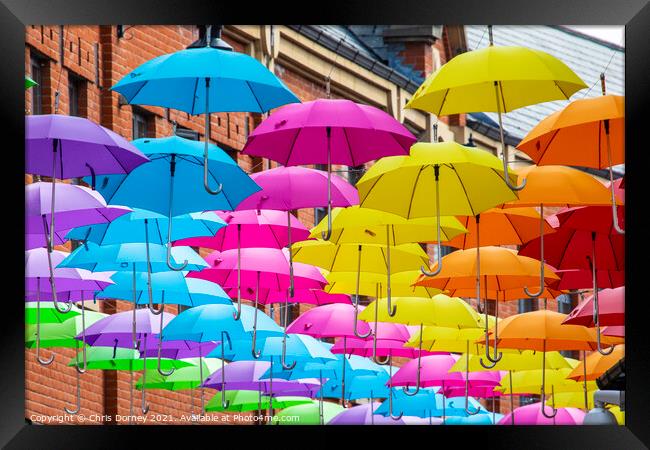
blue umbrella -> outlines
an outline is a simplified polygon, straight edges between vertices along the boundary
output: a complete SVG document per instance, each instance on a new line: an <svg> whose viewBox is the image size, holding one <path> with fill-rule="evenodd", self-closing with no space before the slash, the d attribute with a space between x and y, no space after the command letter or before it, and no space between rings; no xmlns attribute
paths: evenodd
<svg viewBox="0 0 650 450"><path fill-rule="evenodd" d="M98 189L109 204L122 204L159 213L168 216L166 242L169 248L173 237L172 227L175 223L172 217L177 215L208 210L234 210L241 201L261 189L227 154L216 146L212 145L213 150L209 158L213 167L208 171L211 178L220 184L219 195L215 196L207 193L193 182L201 175L202 166L201 157L201 143L176 136L157 139L139 139L133 142L134 146L150 158L150 162L140 166L127 175L108 175L100 177L98 181ZM176 267L168 260L169 269L182 271L186 266Z"/></svg>
<svg viewBox="0 0 650 450"><path fill-rule="evenodd" d="M445 418L451 416L468 417L464 404L464 397L456 399L450 399L445 397L437 392L439 388L421 388L419 392L413 396L409 396L400 389L396 388L392 390L393 395L378 408L374 413L393 417L393 411L399 411L399 418L403 415L408 416L415 416L424 418L432 416ZM473 397L468 397L469 404L479 411L479 415L484 415L489 412Z"/></svg>
<svg viewBox="0 0 650 450"><path fill-rule="evenodd" d="M128 103L150 105L177 109L193 115L205 113L205 145L203 158L205 190L213 194L219 193L220 189L214 191L210 188L208 178L208 144L210 137L209 112L253 112L262 113L288 103L300 102L298 98L271 72L257 60L246 54L233 52L231 47L220 39L221 28L213 30L209 24L205 31L205 47L190 48L155 58L141 65L124 77L111 89L123 95ZM210 48L212 42L217 42L216 48Z"/></svg>
<svg viewBox="0 0 650 450"><path fill-rule="evenodd" d="M473 416L466 416L447 417L444 422L444 424L449 425L493 425L503 418L504 415L497 413L492 414L481 414Z"/></svg>
<svg viewBox="0 0 650 450"><path fill-rule="evenodd" d="M367 398L372 401L377 398L388 398L389 389L386 385L389 378L387 371L383 371L370 375L360 375L346 376L345 385L345 392L342 392L342 384L337 379L330 379L323 385L322 389L325 397L336 398L345 398L349 401L363 398Z"/></svg>
<svg viewBox="0 0 650 450"><path fill-rule="evenodd" d="M163 215L147 210L137 209L109 223L93 226L85 226L74 228L68 232L65 239L73 239L85 242L93 242L101 246L105 245L131 243L144 243L147 247L147 255L149 255L149 244L166 244L163 229L168 227L169 219ZM203 213L191 213L173 217L172 221L175 225L174 229L176 233L172 236L172 241L189 237L214 235L218 230L227 224L211 211ZM153 306L153 300L151 292L152 280L149 264L145 264L148 278L149 307L152 312L159 313ZM178 280L177 276L168 280ZM127 294L128 299L133 297Z"/></svg>

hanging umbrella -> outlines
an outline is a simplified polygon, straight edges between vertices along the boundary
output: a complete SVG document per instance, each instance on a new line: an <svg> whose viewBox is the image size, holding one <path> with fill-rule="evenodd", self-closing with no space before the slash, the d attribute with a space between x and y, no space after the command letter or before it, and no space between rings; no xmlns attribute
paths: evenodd
<svg viewBox="0 0 650 450"><path fill-rule="evenodd" d="M369 272L341 272L337 271L328 273L325 277L329 283L324 289L327 293L342 293L355 294L357 291L357 279L359 295L378 297L383 297L386 287L386 275ZM391 292L394 297L426 297L430 298L441 293L440 289L417 286L411 286L412 282L420 273L419 269L391 274Z"/></svg>
<svg viewBox="0 0 650 450"><path fill-rule="evenodd" d="M382 415L375 414L374 411L381 405L380 401L371 403L359 405L345 410L341 412L328 422L328 425L407 425L407 420L403 417L399 420L395 421Z"/></svg>
<svg viewBox="0 0 650 450"><path fill-rule="evenodd" d="M556 392L551 396L549 397L549 401L557 408L566 408L570 407L575 408L584 408L587 410L593 409L594 405L594 401L593 396L597 389L598 388L586 392L586 396L580 391ZM587 400L585 404L585 396Z"/></svg>
<svg viewBox="0 0 650 450"><path fill-rule="evenodd" d="M511 414L515 416L515 425L582 425L585 416L584 412L576 408L559 408L553 417L549 417L543 414L543 403L536 402L517 408L503 417L498 423L498 425L504 425L511 422ZM540 404L541 406L541 411L543 415L540 414Z"/></svg>
<svg viewBox="0 0 650 450"><path fill-rule="evenodd" d="M524 349L542 351L541 386L541 396L542 414L546 417L551 418L557 413L555 409L551 415L547 414L544 407L546 389L545 382L546 365L545 358L547 351L572 350L595 350L598 345L594 330L585 327L574 325L562 325L566 315L548 310L540 310L507 317L501 323L501 332L496 340L504 348ZM490 344L484 337L478 342ZM609 337L604 343L611 345Z"/></svg>
<svg viewBox="0 0 650 450"><path fill-rule="evenodd" d="M465 408L456 404L453 399L446 398L442 394L437 393L438 388L433 387L429 388L421 388L419 392L413 396L409 396L402 391L393 389L391 397L382 403L375 411L376 414L380 414L386 416L392 416L391 405L392 400L394 411L399 411L400 415L407 416L413 416L425 418L438 417L442 417L443 421L446 417L461 416L459 417L467 416ZM470 396L469 403L473 409L479 411L479 414L486 414L489 412L475 399Z"/></svg>
<svg viewBox="0 0 650 450"><path fill-rule="evenodd" d="M516 371L506 374L501 381L501 385L495 388L505 394L541 394L541 386L542 372L540 369L530 370ZM587 393L598 388L593 380L586 383L566 378L571 372L573 368L561 368L559 369L545 369L545 382L547 387L550 386L550 390L554 393L571 392ZM570 364L577 367L578 361L569 359ZM584 407L587 408L586 402Z"/></svg>
<svg viewBox="0 0 650 450"><path fill-rule="evenodd" d="M603 355L598 352L591 353L583 360L567 375L567 379L571 379L576 381L595 380L603 374L610 368L621 360L625 355L625 345L618 345L613 347L613 351L607 355Z"/></svg>
<svg viewBox="0 0 650 450"><path fill-rule="evenodd" d="M540 216L534 208L528 207L520 208L494 208L487 210L480 214L478 221L480 225L480 246L505 245L521 245L539 236L539 226ZM470 216L458 216L461 223L469 231L444 243L448 246L463 249L477 247L477 218ZM555 231L550 224L544 223L544 235Z"/></svg>
<svg viewBox="0 0 650 450"><path fill-rule="evenodd" d="M385 386L389 379L389 371L384 367L378 367L375 372L370 375L356 374L357 373L348 374L344 388L340 380L334 379L329 379L323 385L321 389L324 397L341 398L345 398L350 401L366 398L373 402L375 398L387 398L389 394L389 389Z"/></svg>
<svg viewBox="0 0 650 450"><path fill-rule="evenodd" d="M397 156L384 158L373 165L357 184L360 198L360 206L390 212L409 219L436 216L437 225L441 225L441 216L454 215L468 215L475 216L488 209L517 198L516 194L506 185L502 168L498 158L485 151L451 142L433 144L419 143L412 146L410 156ZM437 226L437 262L440 269L441 249L441 229ZM433 277L437 272L429 273L422 267L423 272ZM441 199L440 191L445 194Z"/></svg>
<svg viewBox="0 0 650 450"><path fill-rule="evenodd" d="M321 419L321 409L324 424L328 424L332 420L340 413L346 409L337 404L326 402L321 406L318 402L312 401L311 403L292 406L284 409L274 416L268 425L317 425L322 424Z"/></svg>
<svg viewBox="0 0 650 450"><path fill-rule="evenodd" d="M25 90L26 90L34 86L38 85L32 78L26 75L25 76Z"/></svg>
<svg viewBox="0 0 650 450"><path fill-rule="evenodd" d="M151 159L150 163L137 168L128 175L118 175L101 177L99 190L110 204L125 203L134 207L148 210L168 216L166 244L170 253L174 222L172 216L208 210L233 210L240 202L259 188L231 158L217 147L213 146L209 160L212 164L212 169L206 169L206 175L219 183L218 195L215 196L198 187L195 182L203 169L201 159L201 143L176 136L154 139L145 138L133 141L134 145ZM180 271L187 265L174 266L168 258L169 269Z"/></svg>
<svg viewBox="0 0 650 450"><path fill-rule="evenodd" d="M25 305L25 325L34 325L38 323L44 324L55 323L61 323L67 320L82 315L79 307L73 306L68 313L63 314L59 310L55 308L53 302L40 302L40 305L26 302Z"/></svg>
<svg viewBox="0 0 650 450"><path fill-rule="evenodd" d="M531 292L526 288L525 292L531 297L536 298L540 297L543 291L544 265L545 260L544 247L545 236L541 231L545 222L541 219L544 215L544 206L563 207L572 207L590 205L610 205L610 199L607 189L595 177L579 170L561 166L532 166L518 170L519 179L527 179L526 188L520 191L518 200L509 203L504 207L516 207L527 206L540 208L540 234L539 240L540 256L540 274L539 291ZM552 240L556 232L547 237Z"/></svg>
<svg viewBox="0 0 650 450"><path fill-rule="evenodd" d="M53 282L55 280L59 283L59 287L68 291L77 290L101 290L113 283L110 277L111 273L93 273L87 270L70 268L57 268L50 272L50 268L54 265L59 265L68 256L67 252L54 251L50 253L47 249L40 248L25 251L25 291L35 293L36 309L36 316L35 320L38 337L41 320L40 313L41 292L48 293L48 287L50 288L49 293L53 301L53 306L60 315L68 313L72 308L72 302L68 303L67 308L60 309L56 300ZM54 355L48 360L41 359L40 352L39 340L37 337L36 358L40 365L50 365L54 360ZM50 286L42 287L40 281L45 278L50 278ZM80 312L83 320L85 312L83 305L83 297Z"/></svg>
<svg viewBox="0 0 650 450"><path fill-rule="evenodd" d="M619 337L624 338L625 336L625 327L623 326L605 326L607 327L603 327L602 331L603 335L615 337Z"/></svg>
<svg viewBox="0 0 650 450"><path fill-rule="evenodd" d="M454 289L459 288L471 289L475 285L478 309L481 309L480 302L481 296L487 300L489 291L500 291L504 289L520 288L537 282L538 260L518 255L516 251L501 247L490 246L481 248L473 248L457 251L447 255L443 259L446 263L436 276L430 278L422 275L416 280L415 285L423 285L443 289L453 295L457 294ZM495 364L501 357L495 344L492 356L488 347L485 347L485 357L489 362L484 365L485 369ZM547 266L542 286L546 285L559 279L554 273L551 267ZM488 335L488 311L487 304L483 307L485 314L485 334L486 340ZM498 319L498 301L494 297L495 303L495 315ZM498 322L495 322L494 333L498 334Z"/></svg>
<svg viewBox="0 0 650 450"><path fill-rule="evenodd" d="M288 289L290 284L288 251L272 248L246 248L234 250L227 250L223 252L213 252L207 259L211 267L199 273L189 275L189 276L214 281L225 287L236 287L240 290L242 286L254 288L256 293L254 308L255 313L253 326L252 353L255 358L259 358L260 353L256 349L256 329L257 307L259 300L259 290L261 286L278 290ZM317 269L306 265L296 268L295 285L301 288L322 288L327 282ZM238 320L241 313L241 296L238 295L238 309L234 319Z"/></svg>
<svg viewBox="0 0 650 450"><path fill-rule="evenodd" d="M493 46L492 26L488 26L489 47L460 54L453 58L430 76L414 94L405 107L424 110L439 116L480 111L497 112L503 158L503 172L508 176L508 151L505 143L501 114L526 106L554 100L568 100L572 94L588 86L565 64L547 52L521 47L497 47ZM510 187L517 190L522 189L526 184L518 186L506 181Z"/></svg>
<svg viewBox="0 0 650 450"><path fill-rule="evenodd" d="M30 184L25 187L25 229L27 236L32 235L31 244L41 244L43 240L47 240L48 254L49 280L54 303L58 307L56 295L56 281L54 275L54 268L56 264L52 261L53 243L53 234L50 230L54 229L53 222L56 221L63 229L69 229L74 226L93 223L108 222L130 211L130 209L123 207L108 207L100 194L85 187L68 184L61 184L58 204L54 204L51 187L52 183L39 182Z"/></svg>
<svg viewBox="0 0 650 450"><path fill-rule="evenodd" d="M623 326L625 323L625 286L612 289L605 289L598 292L598 308L599 314L598 321L600 325L609 326ZM596 307L594 301L596 296L590 296L571 311L565 320L566 324L580 325L589 327L593 327L597 324L594 318L594 314Z"/></svg>
<svg viewBox="0 0 650 450"><path fill-rule="evenodd" d="M292 303L307 304L315 306L319 306L337 303L348 304L352 304L351 300L349 295L340 293L328 293L321 289L307 288L298 289L294 293L294 297L290 298L287 290L274 290L261 287L258 291L259 292L258 299L259 303L265 305L275 303ZM254 301L255 297L255 289L248 287L241 291L241 295L242 299ZM237 288L226 288L225 291L232 299L237 299Z"/></svg>
<svg viewBox="0 0 650 450"><path fill-rule="evenodd" d="M155 369L144 369L147 373L138 380L135 385L136 389L141 390L144 388L149 389L162 389L172 391L176 391L193 389L201 385L210 373L215 372L220 367L221 361L216 358L185 358L179 360L192 364L173 371L172 375L162 375Z"/></svg>
<svg viewBox="0 0 650 450"><path fill-rule="evenodd" d="M598 169L608 169L610 181L612 217L617 234L625 234L619 225L618 216L616 209L616 196L612 166L625 163L624 136L624 96L606 95L604 72L601 76L602 97L574 100L562 109L548 116L531 129L517 147L532 158L537 165L556 164L587 167Z"/></svg>
<svg viewBox="0 0 650 450"><path fill-rule="evenodd" d="M177 359L198 358L203 355L207 355L220 345L218 342L209 341L200 343L186 340L161 340L161 334L154 336L158 339L147 341L146 345L141 345L139 349L141 356L153 357L157 357L160 351L161 358Z"/></svg>
<svg viewBox="0 0 650 450"><path fill-rule="evenodd" d="M213 195L221 192L221 187L214 191L209 186L209 155L214 152L209 152L210 130L210 112L249 112L264 113L285 104L300 101L283 82L258 61L249 55L232 51L232 48L221 39L221 27L213 29L211 25L206 25L205 42L196 43L183 50L159 56L142 64L125 76L110 89L123 95L129 104L140 104L177 109L193 115L205 114L205 146L203 158L204 172L203 177L205 190Z"/></svg>
<svg viewBox="0 0 650 450"><path fill-rule="evenodd" d="M431 218L406 219L398 215L377 210L353 206L346 208L335 208L331 213L332 217L324 218L311 232L310 237L315 238L328 227L333 231L329 241L335 244L374 244L385 245L387 270L386 281L387 291L386 295L388 311L391 315L395 313L391 306L390 263L390 252L391 246L417 242L433 242L437 238L433 230L438 227L435 219ZM447 241L466 231L456 218L452 217L441 217L439 227L441 231L443 241Z"/></svg>
<svg viewBox="0 0 650 450"><path fill-rule="evenodd" d="M149 159L119 135L85 118L60 115L29 115L25 117L25 173L52 177L52 183L35 183L35 188L27 187L26 204L28 217L32 216L31 211L40 211L40 218L32 225L30 218L26 222L27 234L41 226L47 237L49 253L53 248L53 236L56 230L55 224L62 209L56 205L56 178L65 179L78 177L91 176L93 189L95 185L94 181L97 174L117 174L128 173L138 166L148 161ZM67 197L74 194L65 194L65 209L81 209L80 197ZM67 193L71 191L72 185L61 184L60 188ZM107 206L95 193L91 193L96 202L104 203L99 207ZM73 226L91 223L77 220L74 224L63 228L68 229ZM46 200L49 204L49 216L44 207ZM47 187L50 191L49 197L42 191ZM76 195L81 195L78 189ZM103 219L97 222L107 221Z"/></svg>
<svg viewBox="0 0 650 450"><path fill-rule="evenodd" d="M250 136L242 152L249 155L268 158L287 166L318 164L327 164L327 197L328 215L331 215L332 203L332 164L355 166L390 155L405 155L416 139L405 127L388 114L374 107L360 104L344 99L331 99L327 98L299 104L287 105L270 116L257 127ZM321 236L326 240L330 238L331 228Z"/></svg>
<svg viewBox="0 0 650 450"><path fill-rule="evenodd" d="M566 291L582 289L591 289L593 286L593 271L581 269L556 270L557 275L560 276L560 281L553 288ZM625 285L625 270L612 270L596 269L596 284L599 289L611 289L623 286Z"/></svg>
<svg viewBox="0 0 650 450"><path fill-rule="evenodd" d="M223 408L220 394L218 394L211 398L206 405L206 411L213 412L245 412L268 408L270 397L264 396L260 397L259 391L251 390L234 390L225 392L226 400L230 406ZM273 401L276 408L280 409L296 405L311 403L311 399L300 397L295 397L288 396L284 397L274 397Z"/></svg>

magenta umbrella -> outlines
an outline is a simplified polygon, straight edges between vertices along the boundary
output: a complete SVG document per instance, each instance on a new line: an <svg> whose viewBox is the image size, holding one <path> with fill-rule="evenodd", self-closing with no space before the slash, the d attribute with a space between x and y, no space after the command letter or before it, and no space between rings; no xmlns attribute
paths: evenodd
<svg viewBox="0 0 650 450"><path fill-rule="evenodd" d="M217 251L212 253L205 258L210 267L200 272L190 272L187 277L199 278L214 282L224 287L230 288L237 287L239 291L243 287L255 288L254 315L252 342L252 354L257 358L260 354L255 348L256 342L257 306L259 302L259 291L261 286L276 290L284 290L290 286L288 253L287 249L263 248L246 248L236 250ZM294 282L296 286L307 289L312 288L321 289L328 283L316 267L305 264L296 265L296 276ZM241 314L241 295L238 295L238 309L234 316L237 321ZM283 354L282 365L287 367L284 361L285 354Z"/></svg>
<svg viewBox="0 0 650 450"><path fill-rule="evenodd" d="M53 251L54 239L54 220L64 229L69 229L77 226L109 222L131 211L129 208L117 206L108 206L102 196L97 192L82 186L67 184L60 184L59 201L55 204L53 200L53 183L37 182L25 186L25 228L27 236L32 236L29 240L33 242L33 235L47 236L49 276L53 301L56 308L62 313L68 312L72 305L63 310L59 310L56 294L56 283L51 255Z"/></svg>
<svg viewBox="0 0 650 450"><path fill-rule="evenodd" d="M260 304L284 303L285 304L292 303L311 304L309 305L319 306L337 303L348 304L352 304L350 296L346 294L336 294L328 293L320 289L308 288L302 288L295 291L293 298L289 298L288 290L273 290L263 287L258 290L258 300ZM255 297L255 289L248 287L242 288L241 297L244 299L254 301ZM224 288L225 292L233 299L237 298L237 288Z"/></svg>
<svg viewBox="0 0 650 450"><path fill-rule="evenodd" d="M26 301L37 301L36 358L41 365L48 366L54 361L54 355L48 360L41 359L40 354L40 301L50 297L54 300L53 291L50 286L41 287L41 279L50 278L50 261L57 265L66 258L69 253L54 250L51 254L44 247L25 251L25 283ZM114 272L100 272L94 273L84 269L64 268L55 268L54 277L62 288L67 292L92 291L99 291L114 283L110 277ZM82 302L81 309L82 328L85 328L85 316L83 304L84 298L80 298ZM72 304L70 301L69 307L65 312L70 311Z"/></svg>
<svg viewBox="0 0 650 450"><path fill-rule="evenodd" d="M356 337L355 331L361 333L366 334L370 334L370 328L367 323L357 320L357 315L355 307L349 304L336 303L312 308L301 315L285 329L287 333L296 333L309 335L318 338L328 338L343 337L343 354L347 353L347 339ZM341 401L345 408L344 392L345 394L345 358L342 359L341 392ZM364 307L358 306L361 310Z"/></svg>
<svg viewBox="0 0 650 450"><path fill-rule="evenodd" d="M623 326L609 326L603 327L602 332L603 334L607 336L620 337L624 338L625 336L625 326L621 325Z"/></svg>
<svg viewBox="0 0 650 450"><path fill-rule="evenodd" d="M585 414L583 411L577 408L557 408L557 414L550 418L545 417L541 412L540 403L538 402L522 406L516 409L502 418L496 425L505 425L511 423L518 425L582 425L584 420ZM512 422L512 415L514 415L514 422Z"/></svg>
<svg viewBox="0 0 650 450"><path fill-rule="evenodd" d="M342 99L319 99L311 102L286 105L273 113L257 127L249 137L242 153L272 159L286 166L318 164L327 164L327 176L328 232L322 236L327 240L331 235L332 182L332 164L355 166L386 156L399 155L407 155L411 146L417 139L401 124L391 116L376 108Z"/></svg>
<svg viewBox="0 0 650 450"><path fill-rule="evenodd" d="M330 184L328 184L328 173L315 169L300 167L277 167L272 169L252 174L251 178L263 189L255 193L238 205L238 210L251 210L270 209L286 212L288 225L293 218L291 212L304 208L315 208L328 206L328 199L325 192L330 192L332 206L343 207L360 204L357 190L340 176L329 177ZM291 280L293 280L293 258L290 252L290 270ZM290 251L292 242L291 229L289 229L288 246ZM289 296L294 297L293 282L289 290ZM297 241L302 239L293 239Z"/></svg>
<svg viewBox="0 0 650 450"><path fill-rule="evenodd" d="M380 402L373 402L352 407L341 412L326 424L329 425L404 425L408 424L410 418L406 417L401 417L397 421L389 417L373 413L381 404ZM441 419L435 418L436 425L442 423ZM434 418L428 421L429 425L434 423Z"/></svg>
<svg viewBox="0 0 650 450"><path fill-rule="evenodd" d="M409 361L400 368L391 378L389 382L393 386L403 386L406 393L408 389L411 385L416 385L416 390L421 387L440 386L444 389L446 385L453 385L458 386L463 385L465 381L461 374L456 372L452 373L448 373L449 369L454 365L459 358L458 355L449 353L445 354L441 354L425 356L420 359L420 367L418 367L418 360L414 359ZM415 380L419 379L419 383Z"/></svg>

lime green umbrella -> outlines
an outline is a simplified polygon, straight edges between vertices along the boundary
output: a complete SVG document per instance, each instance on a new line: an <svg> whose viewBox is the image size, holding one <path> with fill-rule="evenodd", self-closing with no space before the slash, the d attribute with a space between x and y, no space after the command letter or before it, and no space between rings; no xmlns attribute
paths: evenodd
<svg viewBox="0 0 650 450"><path fill-rule="evenodd" d="M145 369L150 369L157 370L157 360L154 358L149 359L141 358L139 352L135 349L112 347L98 347L89 347L87 350L87 357L88 369L103 370L118 370L139 371ZM192 366L192 364L186 361L161 358L161 366L163 370L176 369ZM83 359L82 354L80 351L68 364L68 366L79 366L83 365Z"/></svg>
<svg viewBox="0 0 650 450"><path fill-rule="evenodd" d="M47 348L79 348L80 341L74 338L82 332L82 317L75 311L61 315L54 307L49 310L53 316L60 317L68 317L62 322L41 323L40 328L40 347ZM26 348L35 348L37 344L38 324L27 324L25 330L25 344ZM107 314L91 311L86 311L85 316L86 326L90 326L97 321L107 316ZM44 311L41 307L41 315ZM70 313L74 316L70 318Z"/></svg>
<svg viewBox="0 0 650 450"><path fill-rule="evenodd" d="M313 400L307 403L288 407L277 413L269 424L276 425L320 425L320 419L319 402ZM323 402L322 406L323 410L324 423L326 424L338 414L344 410L343 406L330 402Z"/></svg>
<svg viewBox="0 0 650 450"><path fill-rule="evenodd" d="M80 315L81 313L79 308L73 305L71 310L66 313L60 313L54 306L54 302L40 302L40 324L55 323L62 323L71 318ZM29 325L38 323L38 302L25 302L25 323Z"/></svg>
<svg viewBox="0 0 650 450"><path fill-rule="evenodd" d="M206 411L221 412L243 412L268 409L270 405L269 397L261 395L260 391L252 390L234 390L225 392L229 407L223 409L221 393L216 395L207 403ZM311 403L311 399L303 397L287 396L285 397L274 397L273 402L273 406L280 409L302 404Z"/></svg>
<svg viewBox="0 0 650 450"><path fill-rule="evenodd" d="M191 365L174 371L171 375L165 376L159 373L156 366L154 369L147 369L146 374L137 381L135 386L137 390L141 390L143 385L143 380L147 379L144 385L146 389L162 389L174 391L193 389L200 386L203 381L211 374L216 371L221 367L221 360L217 358L188 358L177 360L189 363ZM198 363L202 364L203 379L201 379L201 370Z"/></svg>
<svg viewBox="0 0 650 450"><path fill-rule="evenodd" d="M39 85L34 80L29 77L30 76L25 75L25 90L26 90L34 86Z"/></svg>

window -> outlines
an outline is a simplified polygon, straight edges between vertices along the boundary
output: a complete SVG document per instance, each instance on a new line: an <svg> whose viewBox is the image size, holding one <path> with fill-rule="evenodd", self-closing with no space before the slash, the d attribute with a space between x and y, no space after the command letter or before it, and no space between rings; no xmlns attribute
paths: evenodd
<svg viewBox="0 0 650 450"><path fill-rule="evenodd" d="M133 120L132 124L133 134L133 139L139 139L149 137L149 133L154 130L149 130L150 126L149 126L152 118L151 114L143 109L133 106Z"/></svg>
<svg viewBox="0 0 650 450"><path fill-rule="evenodd" d="M176 135L183 138L198 141L199 139L199 134L198 132L184 127L178 126L176 128Z"/></svg>
<svg viewBox="0 0 650 450"><path fill-rule="evenodd" d="M571 296L564 294L563 294L557 297L558 311L559 312L565 314L569 314L572 310L573 309Z"/></svg>
<svg viewBox="0 0 650 450"><path fill-rule="evenodd" d="M327 208L325 207L323 208L314 208L314 225L316 225L321 222L321 220L327 216ZM315 169L325 171L327 171L327 164L317 164L316 166L315 164Z"/></svg>
<svg viewBox="0 0 650 450"><path fill-rule="evenodd" d="M68 81L69 107L69 114L72 116L85 117L87 113L86 104L86 82L82 78L70 73Z"/></svg>
<svg viewBox="0 0 650 450"><path fill-rule="evenodd" d="M43 114L43 93L42 89L45 69L47 64L45 59L33 56L31 58L31 78L38 84L31 88L31 114L36 115Z"/></svg>
<svg viewBox="0 0 650 450"><path fill-rule="evenodd" d="M361 179L365 172L365 166L363 165L360 165L356 166L348 166L348 179L349 183L353 185L353 186L357 184L357 182Z"/></svg>
<svg viewBox="0 0 650 450"><path fill-rule="evenodd" d="M523 313L537 310L538 308L538 299L527 298L525 299L519 299L518 302L518 313Z"/></svg>

